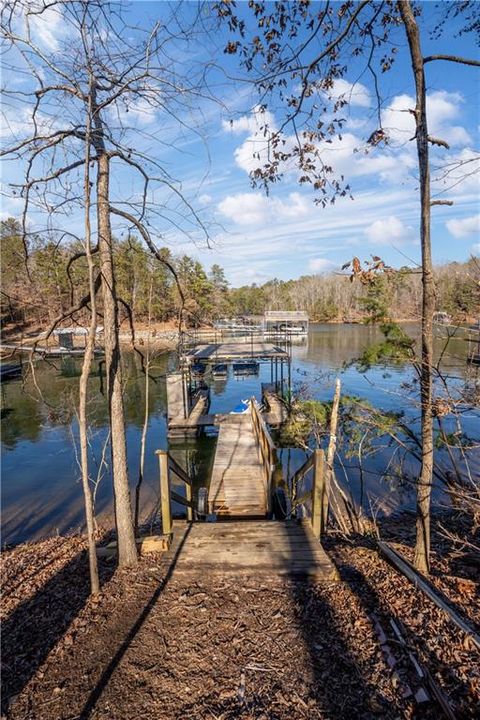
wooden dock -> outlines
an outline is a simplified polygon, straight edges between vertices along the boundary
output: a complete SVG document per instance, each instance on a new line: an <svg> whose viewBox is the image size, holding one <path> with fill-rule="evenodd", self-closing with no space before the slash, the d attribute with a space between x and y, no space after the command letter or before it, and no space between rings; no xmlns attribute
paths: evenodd
<svg viewBox="0 0 480 720"><path fill-rule="evenodd" d="M169 438L181 438L196 437L202 427L210 422L204 423L205 417L212 418L206 415L209 407L209 394L207 389L199 389L193 398L189 394L184 375L179 372L167 375L167 414L168 434Z"/></svg>
<svg viewBox="0 0 480 720"><path fill-rule="evenodd" d="M236 343L221 343L201 344L196 346L184 354L185 359L192 363L199 362L213 362L215 363L246 360L282 360L287 361L289 358L288 353L274 344L265 342L251 342L249 337L245 337L241 342L239 338Z"/></svg>
<svg viewBox="0 0 480 720"><path fill-rule="evenodd" d="M187 535L175 568L175 575L194 572L262 576L270 576L275 575L308 577L317 581L333 581L339 579L337 570L314 535L309 524L292 521L279 522L252 520L248 522L209 523L194 523Z"/></svg>
<svg viewBox="0 0 480 720"><path fill-rule="evenodd" d="M266 423L273 427L278 427L286 421L288 415L286 406L279 396L275 388L275 384L267 383L262 383L262 397L268 408L268 409L264 416Z"/></svg>
<svg viewBox="0 0 480 720"><path fill-rule="evenodd" d="M259 445L252 419L252 413L226 415L220 425L209 492L209 512L224 517L265 517L268 511L269 504L264 464L259 451Z"/></svg>
<svg viewBox="0 0 480 720"><path fill-rule="evenodd" d="M319 542L328 514L328 483L323 449L317 449L295 475L297 487L307 474L312 473L311 488L291 499L292 515L300 504L311 509L310 515L299 521L294 520L276 521L270 519L272 480L276 465L276 450L256 400L253 396L249 402L249 412L222 416L208 496L204 487L201 498L194 500L194 481L166 450L158 450L160 477L160 498L162 533L158 538L169 546L173 531L171 501L175 500L186 508L189 527L183 538L175 572L227 572L253 574L305 575L323 581L338 580L336 571ZM171 472L186 485L185 497L173 490ZM190 522L196 519L205 519L209 522Z"/></svg>

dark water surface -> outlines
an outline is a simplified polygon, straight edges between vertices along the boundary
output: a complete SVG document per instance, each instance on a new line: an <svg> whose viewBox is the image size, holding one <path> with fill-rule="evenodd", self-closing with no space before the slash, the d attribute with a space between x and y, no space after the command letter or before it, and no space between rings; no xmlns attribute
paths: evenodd
<svg viewBox="0 0 480 720"><path fill-rule="evenodd" d="M78 433L75 409L78 405L78 383L81 361L67 358L36 363L36 381L41 393L41 399L30 376L5 382L2 386L2 512L3 542L9 543L35 539L56 532L63 532L83 526L83 508L79 466L77 461ZM295 387L305 386L310 397L331 400L335 379L340 373L343 394L360 396L379 408L405 411L412 428L417 427L419 411L405 387L414 377L411 366L374 367L363 375L353 365L342 371L343 365L358 357L367 346L382 338L377 328L361 325L313 325L308 338L293 348L292 379ZM149 421L146 447L145 476L141 491L140 518L147 519L158 500L158 469L155 449L167 447L165 373L174 366L175 356L165 352L156 358L151 374L156 380L150 383L149 402ZM107 413L101 364L97 358L94 363L90 383L90 398L92 476L103 475L96 491L96 509L100 519L110 517L112 509L111 482L106 464L102 462L102 452L107 435ZM125 400L129 469L132 489L137 482L145 399L145 380L136 357L126 352L124 359L126 381ZM365 484L364 503L368 493L377 499L382 511L389 513L412 505L413 495L411 486L388 482L379 476L391 457L392 449L386 449L369 461ZM228 412L242 399L255 395L260 398L261 382L270 382L269 364L261 366L260 377L236 378L230 373L227 380L217 381L211 385L211 412ZM200 485L207 485L216 439L208 438L175 447L174 454L181 463L194 468ZM467 343L461 340L452 340L441 364L452 389L463 386L467 371L466 359ZM290 473L306 458L303 451L284 449L279 452L283 463ZM464 417L464 429L471 434L480 435L479 417L472 412ZM359 498L358 473L352 466L348 471L354 494ZM437 355L442 352L445 342L439 339L435 342ZM411 335L418 336L418 327L412 325L405 328ZM474 471L480 467L478 459L473 463Z"/></svg>

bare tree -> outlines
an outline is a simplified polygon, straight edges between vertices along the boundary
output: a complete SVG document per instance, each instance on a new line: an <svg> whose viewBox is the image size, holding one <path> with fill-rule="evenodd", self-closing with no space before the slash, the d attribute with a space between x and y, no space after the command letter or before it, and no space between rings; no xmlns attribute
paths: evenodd
<svg viewBox="0 0 480 720"><path fill-rule="evenodd" d="M256 155L258 166L251 174L253 184L268 187L280 178L287 164L298 168L300 184L310 184L316 194L316 202L322 207L351 192L346 178L337 175L331 161L322 157L322 144L340 138L346 121L344 111L350 102L348 95L332 96L336 81L344 76L351 65L355 65L357 78L370 74L376 97L376 123L366 145L371 149L388 141L388 133L382 126L380 86L380 75L390 69L406 34L416 90L416 106L411 111L415 119L421 205L420 234L422 253L422 337L420 391L422 406L421 434L422 442L421 472L418 480L416 566L426 573L429 568L430 502L433 466L432 357L433 337L432 333L435 292L431 254L430 219L432 205L451 204L448 200L430 200L429 144L448 148L446 141L428 135L424 65L436 60L479 66L478 60L443 54L422 57L417 19L418 13L409 0L333 4L327 1L314 3L277 3L273 10L261 3L251 3L251 17L237 15L231 2L217 2L217 13L228 25L236 39L227 43L225 52L240 55L242 63L254 76L260 95L260 114L265 113L259 132L267 142L267 148ZM275 103L279 103L282 118L279 129L270 125L266 109L279 110ZM470 11L471 2L461 4L453 3L459 16L466 9ZM473 31L476 25L469 20L465 32ZM332 109L324 99L329 96L333 101Z"/></svg>
<svg viewBox="0 0 480 720"><path fill-rule="evenodd" d="M26 120L2 154L15 163L20 160L24 169L24 181L11 184L23 199L22 226L27 272L29 267L27 240L32 209L42 214L47 230L53 228L79 208L84 208L89 236L89 205L96 224L96 248L92 248L90 237L85 240L85 251L77 254L88 258L90 292L76 301L72 287L72 306L54 318L48 329L47 338L58 324L89 308L92 314L81 385L82 477L87 488L88 474L85 457L86 381L94 341L97 312L103 315L112 470L119 565L133 565L137 560L128 477L119 328L119 315L111 214L138 230L156 257L161 258L153 238L172 226L188 237L201 231L208 238L202 222L149 144L153 139L158 147L175 147L176 131L188 129L188 111L206 98L203 72L190 72L188 79L176 73L175 48L180 42L188 45L191 35L175 5L169 9L170 17L149 28L131 27L122 16L122 7L97 0L41 0L32 3L25 0L11 0L2 6L2 34L6 49L3 59L12 83L1 91L14 112L19 112ZM128 117L138 118L143 113L156 113L173 128L169 137L153 137L140 125L128 122ZM48 23L61 28L60 38L47 49L38 28L49 33ZM129 174L132 191L117 192L125 173ZM97 310L94 295L101 286L101 308ZM19 88L15 81L15 72L27 79ZM97 255L99 274L94 278L93 254ZM176 205L169 209L172 197ZM82 184L82 168L86 179Z"/></svg>

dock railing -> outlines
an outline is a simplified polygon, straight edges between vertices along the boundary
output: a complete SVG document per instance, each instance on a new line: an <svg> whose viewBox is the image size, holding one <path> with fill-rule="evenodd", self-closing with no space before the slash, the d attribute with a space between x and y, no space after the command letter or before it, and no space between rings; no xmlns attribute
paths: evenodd
<svg viewBox="0 0 480 720"><path fill-rule="evenodd" d="M258 442L264 470L264 484L267 501L267 508L269 512L271 508L271 482L276 462L276 449L264 419L262 417L258 403L255 397L252 397L250 402L252 423L254 432Z"/></svg>
<svg viewBox="0 0 480 720"><path fill-rule="evenodd" d="M160 483L160 503L162 527L163 534L170 535L173 527L172 522L171 499L187 508L187 522L193 521L194 504L193 499L193 481L185 471L170 454L167 450L156 450L159 461ZM185 483L186 491L185 497L171 489L170 474L173 473L181 480Z"/></svg>
<svg viewBox="0 0 480 720"><path fill-rule="evenodd" d="M292 505L292 511L294 511L302 504L311 500L311 525L315 536L319 538L324 534L327 525L329 506L329 495L327 481L327 469L325 455L323 449L315 449L310 457L293 475L290 481L290 486L293 492ZM304 478L311 470L313 471L312 482L313 487L297 496L297 490L299 485Z"/></svg>

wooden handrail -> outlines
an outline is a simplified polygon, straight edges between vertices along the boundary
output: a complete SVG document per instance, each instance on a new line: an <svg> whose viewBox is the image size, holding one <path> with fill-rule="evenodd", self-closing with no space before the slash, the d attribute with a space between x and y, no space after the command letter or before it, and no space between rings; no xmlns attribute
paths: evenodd
<svg viewBox="0 0 480 720"><path fill-rule="evenodd" d="M192 500L188 500L188 499L172 490L170 490L170 495L171 499L180 504L188 508L193 508L194 504Z"/></svg>
<svg viewBox="0 0 480 720"><path fill-rule="evenodd" d="M191 479L185 471L172 456L168 452L169 465L169 469L177 475L182 481L191 486L193 484Z"/></svg>
<svg viewBox="0 0 480 720"><path fill-rule="evenodd" d="M271 500L270 496L271 488L271 481L275 464L275 455L276 449L265 422L260 413L259 407L255 397L252 397L250 401L251 415L253 429L258 441L259 447L264 469L265 481L265 492L268 510L270 510Z"/></svg>
<svg viewBox="0 0 480 720"><path fill-rule="evenodd" d="M290 486L296 488L298 482L313 468L313 478L311 490L304 492L300 497L295 497L292 501L292 510L306 501L311 500L312 505L311 518L310 517L313 532L318 539L325 532L328 516L328 507L329 501L326 483L326 467L325 454L322 449L315 449L310 457L293 475L290 480Z"/></svg>
<svg viewBox="0 0 480 720"><path fill-rule="evenodd" d="M187 507L187 520L192 522L194 505L192 497L192 493L193 481L167 450L157 450L156 453L159 459L160 485L160 501L163 533L168 535L172 533L172 522L171 499ZM171 489L170 476L171 472L175 473L185 484L186 488L186 498Z"/></svg>
<svg viewBox="0 0 480 720"><path fill-rule="evenodd" d="M314 462L314 455L312 454L296 472L292 476L290 480L290 487L296 487L297 484L306 474L313 466ZM300 505L300 502L295 503Z"/></svg>

